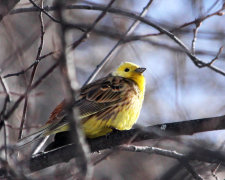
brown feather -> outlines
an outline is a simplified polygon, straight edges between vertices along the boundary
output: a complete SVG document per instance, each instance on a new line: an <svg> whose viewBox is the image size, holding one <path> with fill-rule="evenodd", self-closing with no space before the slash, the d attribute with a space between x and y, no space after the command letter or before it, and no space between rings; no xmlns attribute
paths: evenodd
<svg viewBox="0 0 225 180"><path fill-rule="evenodd" d="M59 105L57 105L53 112L51 114L47 122L45 123L47 124L51 123L50 124L54 122L58 119L61 118L61 120L64 115L65 101L64 99ZM61 115L61 116L58 115L62 114Z"/></svg>
<svg viewBox="0 0 225 180"><path fill-rule="evenodd" d="M114 119L120 111L121 106L127 105L127 108L129 108L130 98L131 100L132 95L137 94L139 89L134 81L117 76L110 76L100 79L81 88L80 92L80 96L78 100L73 104L80 109L80 114L82 119L82 123L86 122L89 119L93 116L99 117L97 119L103 120ZM66 115L65 114L65 101L63 101L55 108L46 124L59 121L59 118L63 119Z"/></svg>

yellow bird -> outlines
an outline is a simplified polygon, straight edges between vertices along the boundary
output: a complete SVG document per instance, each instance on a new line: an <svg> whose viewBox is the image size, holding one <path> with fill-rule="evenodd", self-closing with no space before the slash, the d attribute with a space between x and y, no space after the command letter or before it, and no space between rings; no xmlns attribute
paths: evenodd
<svg viewBox="0 0 225 180"><path fill-rule="evenodd" d="M83 131L87 138L93 138L106 135L114 129L121 130L130 130L137 120L142 106L145 90L145 80L143 73L146 69L129 62L124 62L116 70L116 71L105 77L87 85L81 88L78 100L74 103L74 107L79 107L81 122ZM61 132L69 131L69 124L66 120L65 100L55 108L46 124L36 132L20 140L17 144L19 147L38 139Z"/></svg>

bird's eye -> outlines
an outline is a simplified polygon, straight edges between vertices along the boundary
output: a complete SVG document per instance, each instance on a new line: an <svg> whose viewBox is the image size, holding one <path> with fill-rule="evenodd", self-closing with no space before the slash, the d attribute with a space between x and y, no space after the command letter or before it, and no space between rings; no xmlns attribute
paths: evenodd
<svg viewBox="0 0 225 180"><path fill-rule="evenodd" d="M123 71L128 72L129 72L129 70L131 69L127 68Z"/></svg>

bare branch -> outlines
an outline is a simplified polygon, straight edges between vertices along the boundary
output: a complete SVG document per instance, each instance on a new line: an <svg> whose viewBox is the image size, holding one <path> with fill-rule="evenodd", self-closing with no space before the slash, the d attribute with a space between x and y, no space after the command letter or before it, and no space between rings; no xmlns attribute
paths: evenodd
<svg viewBox="0 0 225 180"><path fill-rule="evenodd" d="M215 168L215 169L211 171L213 177L217 180L219 180L216 174L216 173L220 167L221 163L219 163Z"/></svg>
<svg viewBox="0 0 225 180"><path fill-rule="evenodd" d="M0 76L0 82L2 86L3 90L5 94L5 98L4 102L3 107L0 113L0 124L1 122L2 121L3 121L5 114L5 112L7 108L7 104L9 103L11 98L10 97L10 93L7 85L4 79Z"/></svg>
<svg viewBox="0 0 225 180"><path fill-rule="evenodd" d="M13 73L8 74L3 77L5 78L12 77L13 76L17 76L21 75L25 73L33 67L35 66L45 58L49 56L54 54L56 52L50 52L46 54L42 56L41 56L36 60L28 67L26 69L19 72Z"/></svg>
<svg viewBox="0 0 225 180"><path fill-rule="evenodd" d="M100 20L105 16L109 9L111 7L115 0L111 0L109 4L106 6L102 12L96 19L83 35L75 42L72 44L72 49L74 49L83 41L88 37L90 33L95 27Z"/></svg>
<svg viewBox="0 0 225 180"><path fill-rule="evenodd" d="M222 12L225 8L224 4L219 10L213 13L206 15L208 16L201 17L197 19L195 19L195 20L184 24L179 27L178 29L188 26L192 24L195 24L197 21L202 22L207 19L213 16L222 16L225 14Z"/></svg>
<svg viewBox="0 0 225 180"><path fill-rule="evenodd" d="M59 64L59 60L58 60L37 80L33 84L30 88L30 91L26 91L24 94L22 94L14 104L11 109L9 109L5 116L5 119L7 119L12 115L15 110L19 105L21 102L29 92L35 88L49 75L50 75ZM0 123L0 130L2 126Z"/></svg>
<svg viewBox="0 0 225 180"><path fill-rule="evenodd" d="M142 17L134 13L123 9L113 8L109 8L108 12L115 13L120 15L125 16L138 20L143 23L148 25L156 29L161 33L159 34L165 34L169 37L180 46L183 50L196 66L200 68L205 67L207 67L216 72L224 76L225 76L225 72L222 70L214 66L209 66L201 60L192 54L184 43L172 33L169 31ZM71 5L66 7L69 9L78 9L97 10L104 10L105 6L99 5ZM195 23L200 20L204 20L211 17L216 15L221 16L225 14L222 12L224 9L224 5L220 10L206 16L200 19L197 19L188 23L183 24L183 25L175 29L179 29ZM73 28L73 24L68 24L66 25L72 28ZM51 10L55 10L55 7L51 7L53 8L46 9ZM75 25L74 28L76 28L79 26ZM34 10L29 10L28 8L28 11L32 11ZM24 12L22 11L17 11L20 12Z"/></svg>
<svg viewBox="0 0 225 180"><path fill-rule="evenodd" d="M0 113L0 130L3 125L4 139L5 154L5 158L7 162L7 136L6 131L5 118L5 114L7 109L8 103L9 103L11 98L10 97L10 93L7 85L4 79L2 79L1 75L0 78L0 82L2 86L3 90L5 94L5 98L2 109Z"/></svg>
<svg viewBox="0 0 225 180"><path fill-rule="evenodd" d="M203 180L203 178L196 172L195 171L193 167L187 162L185 161L181 161L181 163L192 176L194 179L199 180Z"/></svg>
<svg viewBox="0 0 225 180"><path fill-rule="evenodd" d="M110 51L105 57L97 66L96 68L92 73L84 84L85 85L91 82L96 76L103 67L110 59L112 55L123 42L123 39L127 36L131 34L132 34L132 33L138 25L140 23L139 20L135 20L125 33L121 35L121 38L119 40ZM147 4L143 9L139 16L140 17L144 17L148 11L149 8L153 1L154 0L150 0Z"/></svg>
<svg viewBox="0 0 225 180"><path fill-rule="evenodd" d="M156 154L172 158L177 159L188 171L188 172L192 174L193 178L199 180L203 180L201 176L195 172L195 171L191 165L190 165L188 161L189 161L186 155L179 153L175 151L172 151L160 148L155 147L143 146L127 145L123 145L116 148L118 150L126 151L137 152L143 152L149 154Z"/></svg>
<svg viewBox="0 0 225 180"><path fill-rule="evenodd" d="M217 54L214 59L210 60L212 61L210 62L206 65L210 66L218 59L222 52L224 47L223 46L221 47L220 48Z"/></svg>
<svg viewBox="0 0 225 180"><path fill-rule="evenodd" d="M145 24L150 26L156 29L161 33L166 35L182 48L182 49L186 54L198 68L207 67L216 72L220 74L225 76L225 72L218 68L214 66L209 66L200 59L192 54L189 50L187 46L177 37L172 33L165 29L159 26L145 18L139 16L132 12L124 10L118 9L112 11L111 12L109 8L109 12L115 13L116 10L116 14L118 14L132 18L140 21ZM101 10L101 7L97 7L91 6L91 8L88 6L89 9L96 9L94 8ZM73 28L73 24L67 24L68 28ZM204 17L205 19L210 17L214 15L212 14L205 17ZM220 13L216 12L217 15L223 15L223 13L219 12ZM224 8L223 6L222 10ZM194 22L196 22L195 20ZM77 27L76 25L75 27Z"/></svg>
<svg viewBox="0 0 225 180"><path fill-rule="evenodd" d="M219 0L216 0L212 5L207 11L206 13L208 13L218 4Z"/></svg>
<svg viewBox="0 0 225 180"><path fill-rule="evenodd" d="M2 63L0 64L2 71L6 70L6 69L9 65L10 64L11 64L17 54L17 53L21 51L22 48L23 52L25 52L31 47L32 43L36 41L40 36L40 30L37 28L35 28L32 32L31 30L31 35L28 35L26 39L20 43L19 47L15 48L16 49L12 51L7 57L3 59ZM45 22L45 27L49 27L51 25L52 21L47 20L46 24Z"/></svg>
<svg viewBox="0 0 225 180"><path fill-rule="evenodd" d="M44 36L45 32L44 30L43 15L41 10L39 16L39 17L41 29L41 39L37 54L35 62L37 62L33 67L33 68L29 82L28 86L26 91L29 92L29 90L32 84L33 80L35 76L36 71L38 66L39 61L38 61L40 57L43 47L44 43ZM22 118L20 126L20 132L19 130L18 140L21 139L23 130L23 128L25 121L26 114L28 102L28 93L25 98L25 102L24 104ZM43 0L41 0L41 7L43 7Z"/></svg>
<svg viewBox="0 0 225 180"><path fill-rule="evenodd" d="M134 138L132 142L136 142L149 139L167 138L175 136L186 135L192 135L196 133L217 130L225 129L225 116L216 117L199 119L171 123L161 124L140 129L135 129L124 131L115 131L106 136L101 137L93 139L88 139L88 143L92 152L100 151L101 150L111 148L128 142L132 138ZM79 158L78 154L74 154L74 149L78 148L74 144L70 144L50 151L41 153L36 155L31 158L30 167L31 171L36 171L50 166L62 162L66 162L75 157ZM197 154L195 151L187 156L188 160L197 160L205 162L214 163L220 163L225 165L225 156L219 152L214 153L208 150L200 151L199 149ZM177 156L181 158L185 158L178 154Z"/></svg>
<svg viewBox="0 0 225 180"><path fill-rule="evenodd" d="M202 22L200 22L196 21L195 26L196 24L196 28L193 30L194 36L192 42L192 46L191 51L192 49L192 54L195 54L195 45L197 38L197 34L199 29Z"/></svg>
<svg viewBox="0 0 225 180"><path fill-rule="evenodd" d="M44 9L43 8L38 6L33 0L29 0L31 3L37 10L42 12L47 16L53 21L57 23L62 23L60 21L56 19L52 16ZM84 31L84 30L80 28L76 28L82 31Z"/></svg>

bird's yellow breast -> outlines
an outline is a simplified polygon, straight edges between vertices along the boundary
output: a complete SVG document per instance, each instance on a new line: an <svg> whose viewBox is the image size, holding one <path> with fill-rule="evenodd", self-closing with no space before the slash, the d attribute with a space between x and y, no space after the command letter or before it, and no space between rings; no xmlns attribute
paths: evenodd
<svg viewBox="0 0 225 180"><path fill-rule="evenodd" d="M132 97L130 97L130 103L129 103L125 105L118 106L118 109L114 110L118 112L115 117L111 116L113 117L109 119L100 119L95 116L92 117L82 124L83 129L85 134L88 138L93 138L105 135L111 132L113 128L120 130L130 130L137 120L142 106L143 97L143 93L139 94L137 94Z"/></svg>

